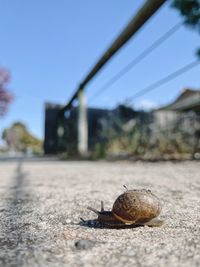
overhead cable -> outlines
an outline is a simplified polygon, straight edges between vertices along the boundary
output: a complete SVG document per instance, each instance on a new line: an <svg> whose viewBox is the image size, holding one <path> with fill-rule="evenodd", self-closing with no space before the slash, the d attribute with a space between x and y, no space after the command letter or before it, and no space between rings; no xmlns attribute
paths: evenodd
<svg viewBox="0 0 200 267"><path fill-rule="evenodd" d="M187 72L195 67L200 64L200 60L196 60L192 62L191 62L183 67L177 70L172 73L171 73L148 86L140 90L131 96L127 99L128 102L132 102L134 99L139 97L145 94L150 92L150 91L154 90L162 85L163 85L181 75Z"/></svg>
<svg viewBox="0 0 200 267"><path fill-rule="evenodd" d="M180 22L176 24L166 32L160 37L152 44L136 57L123 68L109 80L101 87L96 92L91 99L92 100L98 96L111 86L117 81L134 67L152 52L159 46L163 43L176 32L178 31L183 24L183 22Z"/></svg>

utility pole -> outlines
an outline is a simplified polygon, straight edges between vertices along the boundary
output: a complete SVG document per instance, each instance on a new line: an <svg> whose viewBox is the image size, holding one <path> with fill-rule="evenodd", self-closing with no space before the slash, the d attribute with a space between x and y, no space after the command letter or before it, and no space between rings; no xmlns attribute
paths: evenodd
<svg viewBox="0 0 200 267"><path fill-rule="evenodd" d="M87 110L86 99L85 97L83 87L78 93L79 104L78 111L78 151L81 156L86 156L88 151L88 127L87 114Z"/></svg>

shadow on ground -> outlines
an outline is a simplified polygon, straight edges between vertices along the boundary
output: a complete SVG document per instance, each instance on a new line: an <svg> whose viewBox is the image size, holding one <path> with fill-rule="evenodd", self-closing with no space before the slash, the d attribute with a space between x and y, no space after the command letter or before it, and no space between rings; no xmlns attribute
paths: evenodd
<svg viewBox="0 0 200 267"><path fill-rule="evenodd" d="M31 212L31 210L27 208L32 198L30 190L28 186L28 179L26 179L28 173L23 171L23 160L19 160L10 186L7 191L3 200L5 203L5 207L4 211L1 215L1 226L0 245L1 249L0 256L0 262L5 266L10 263L15 259L15 266L20 266L21 262L20 257L16 257L20 255L20 246L24 243L30 245L29 240L29 227L28 216Z"/></svg>
<svg viewBox="0 0 200 267"><path fill-rule="evenodd" d="M144 227L144 225L136 224L138 225L127 225L123 224L111 225L107 224L107 225L102 224L95 219L93 220L85 220L81 218L80 219L79 225L85 227L89 228L93 228L102 229L102 228L107 229L128 229L133 228Z"/></svg>

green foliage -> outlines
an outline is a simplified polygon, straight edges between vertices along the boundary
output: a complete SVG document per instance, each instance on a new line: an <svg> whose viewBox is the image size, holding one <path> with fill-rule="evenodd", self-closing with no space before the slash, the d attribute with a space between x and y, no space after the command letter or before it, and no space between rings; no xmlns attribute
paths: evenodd
<svg viewBox="0 0 200 267"><path fill-rule="evenodd" d="M180 12L185 18L185 21L186 23L195 27L200 27L200 1L198 0L174 0L172 4L173 7L177 8Z"/></svg>
<svg viewBox="0 0 200 267"><path fill-rule="evenodd" d="M11 127L4 130L2 135L2 139L6 141L8 148L17 152L27 152L29 151L34 154L38 154L42 153L42 142L38 139L29 133L26 127L23 123L19 122L15 122Z"/></svg>
<svg viewBox="0 0 200 267"><path fill-rule="evenodd" d="M98 142L95 146L94 150L92 154L92 159L102 159L106 157L106 145L103 143Z"/></svg>
<svg viewBox="0 0 200 267"><path fill-rule="evenodd" d="M121 121L119 118L115 117L105 125L105 129L102 133L102 140L107 140L104 143L96 145L94 153L95 158L106 157L129 157L152 160L161 159L171 159L192 158L198 148L200 133L195 130L194 123L198 124L195 129L199 129L200 124L199 117L195 115L191 116L183 114L178 116L175 121L166 121L163 126L159 126L149 113L146 118L146 116L138 114L133 118L125 123L123 118Z"/></svg>
<svg viewBox="0 0 200 267"><path fill-rule="evenodd" d="M172 3L172 7L177 8L183 17L184 15L185 20L185 24L189 25L190 26L199 32L200 32L200 1L198 0L173 0ZM200 58L200 48L197 52L197 54Z"/></svg>
<svg viewBox="0 0 200 267"><path fill-rule="evenodd" d="M198 49L196 53L199 58L200 56L200 49Z"/></svg>

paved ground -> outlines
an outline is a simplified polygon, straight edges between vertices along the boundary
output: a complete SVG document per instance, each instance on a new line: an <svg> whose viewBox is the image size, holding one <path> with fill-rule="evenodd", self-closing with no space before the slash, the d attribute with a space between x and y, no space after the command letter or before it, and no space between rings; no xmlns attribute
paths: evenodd
<svg viewBox="0 0 200 267"><path fill-rule="evenodd" d="M65 162L47 161L35 162L0 162L0 240L0 266L86 266L171 266L200 266L200 162L167 163L139 163L117 162L113 163L97 162ZM122 184L126 184L130 188L149 188L161 199L163 206L161 217L166 221L165 225L159 228L142 227L127 229L105 229L81 225L79 217L89 220L96 216L85 208L89 205L99 209L100 200L104 200L107 208L111 207L114 200L123 190ZM80 240L89 240L78 243L78 248L74 243Z"/></svg>

